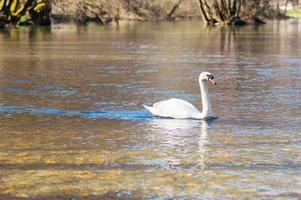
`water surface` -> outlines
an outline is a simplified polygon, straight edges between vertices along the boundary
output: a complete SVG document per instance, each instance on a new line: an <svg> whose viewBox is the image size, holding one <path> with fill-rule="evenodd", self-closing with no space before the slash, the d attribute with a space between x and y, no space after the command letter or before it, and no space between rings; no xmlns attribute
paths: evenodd
<svg viewBox="0 0 301 200"><path fill-rule="evenodd" d="M97 199L106 198L137 199L242 199L246 198L273 199L301 199L301 41L301 22L292 21L271 22L264 26L249 26L235 29L227 27L206 28L199 22L153 23L122 23L118 25L77 27L72 25L57 25L51 28L25 28L0 30L0 199ZM151 116L142 106L169 98L179 98L189 101L201 109L198 75L203 71L209 71L214 74L219 84L208 86L214 112L219 115L219 119L207 121L164 119Z"/></svg>

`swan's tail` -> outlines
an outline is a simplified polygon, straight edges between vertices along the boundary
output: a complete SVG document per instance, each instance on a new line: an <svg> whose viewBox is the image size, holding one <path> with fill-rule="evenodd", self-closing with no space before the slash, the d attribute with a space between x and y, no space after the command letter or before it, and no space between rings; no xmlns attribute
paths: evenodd
<svg viewBox="0 0 301 200"><path fill-rule="evenodd" d="M156 110L152 107L148 107L150 106L143 105L144 108L148 110L151 114L156 115Z"/></svg>

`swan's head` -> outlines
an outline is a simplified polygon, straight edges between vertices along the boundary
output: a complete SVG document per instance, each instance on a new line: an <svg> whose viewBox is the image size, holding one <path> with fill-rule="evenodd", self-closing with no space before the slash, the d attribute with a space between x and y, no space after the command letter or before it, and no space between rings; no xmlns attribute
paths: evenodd
<svg viewBox="0 0 301 200"><path fill-rule="evenodd" d="M208 82L213 84L217 84L217 83L214 78L213 74L209 72L202 72L199 77L199 80L202 81L208 81Z"/></svg>

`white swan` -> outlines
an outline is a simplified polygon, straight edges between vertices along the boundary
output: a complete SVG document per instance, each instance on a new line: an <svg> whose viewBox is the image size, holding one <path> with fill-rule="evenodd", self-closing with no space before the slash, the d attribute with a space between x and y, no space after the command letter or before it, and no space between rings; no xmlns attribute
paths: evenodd
<svg viewBox="0 0 301 200"><path fill-rule="evenodd" d="M188 118L197 119L201 119L213 117L217 116L212 112L212 110L211 105L208 93L207 82L207 81L213 84L217 84L215 80L213 75L209 72L202 72L199 77L199 82L200 86L202 103L203 111L201 112L189 102L179 99L173 98L168 100L162 101L156 103L151 107L143 105L150 113L156 116L174 118L183 119Z"/></svg>

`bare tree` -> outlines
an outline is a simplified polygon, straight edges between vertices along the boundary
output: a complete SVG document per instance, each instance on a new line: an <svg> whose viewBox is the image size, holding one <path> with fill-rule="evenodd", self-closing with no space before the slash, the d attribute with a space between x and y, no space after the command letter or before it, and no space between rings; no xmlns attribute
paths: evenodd
<svg viewBox="0 0 301 200"><path fill-rule="evenodd" d="M272 0L253 0L253 8L254 6L253 11L253 17L258 17L260 15L269 8L270 8L270 1Z"/></svg>
<svg viewBox="0 0 301 200"><path fill-rule="evenodd" d="M173 16L173 15L178 8L180 4L181 4L183 0L178 0L178 2L174 5L169 13L167 13L167 19L170 20L174 19Z"/></svg>
<svg viewBox="0 0 301 200"><path fill-rule="evenodd" d="M242 18L256 19L261 15L269 8L271 0L248 0L250 1L244 0L199 0L200 9L204 20L207 24L214 25L218 23L223 23L233 25L244 25L247 23Z"/></svg>
<svg viewBox="0 0 301 200"><path fill-rule="evenodd" d="M217 22L230 23L236 18L239 18L241 9L242 1L240 0L210 0L199 0L201 12L203 16L203 20L207 23L213 25L217 23Z"/></svg>

